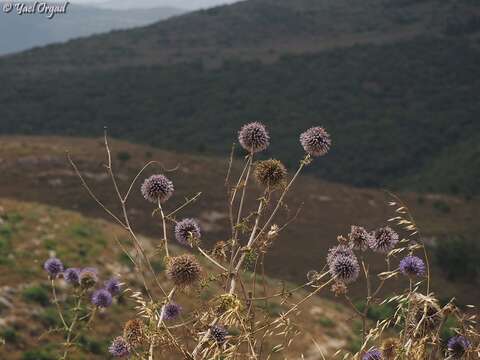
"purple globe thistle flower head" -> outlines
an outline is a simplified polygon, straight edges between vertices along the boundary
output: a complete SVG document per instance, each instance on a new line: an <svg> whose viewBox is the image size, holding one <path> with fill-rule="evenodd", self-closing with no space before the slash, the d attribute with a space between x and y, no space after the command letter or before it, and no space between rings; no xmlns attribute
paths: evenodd
<svg viewBox="0 0 480 360"><path fill-rule="evenodd" d="M65 280L65 281L72 285L76 286L80 284L80 269L78 268L69 268L64 271L63 276Z"/></svg>
<svg viewBox="0 0 480 360"><path fill-rule="evenodd" d="M407 256L400 261L400 265L399 266L400 270L404 275L409 276L423 276L425 275L425 271L426 269L424 261L420 258L416 256L410 255L411 256Z"/></svg>
<svg viewBox="0 0 480 360"><path fill-rule="evenodd" d="M44 268L48 273L50 277L54 278L63 271L64 267L62 262L57 258L56 257L52 257L45 261L44 266Z"/></svg>
<svg viewBox="0 0 480 360"><path fill-rule="evenodd" d="M141 187L141 191L145 199L153 203L162 202L166 202L172 195L174 191L174 187L172 182L166 176L162 175L152 175L144 181Z"/></svg>
<svg viewBox="0 0 480 360"><path fill-rule="evenodd" d="M359 276L360 268L358 261L355 255L345 256L347 255L337 255L332 261L329 267L330 272L331 276L345 284L353 283Z"/></svg>
<svg viewBox="0 0 480 360"><path fill-rule="evenodd" d="M112 303L112 296L110 292L108 290L104 289L99 289L94 292L92 296L91 300L94 305L98 307L103 308L109 307Z"/></svg>
<svg viewBox="0 0 480 360"><path fill-rule="evenodd" d="M249 152L254 153L259 152L265 150L269 146L270 138L265 126L261 123L257 122L253 122L242 126L238 134L239 143L243 148Z"/></svg>
<svg viewBox="0 0 480 360"><path fill-rule="evenodd" d="M172 320L178 317L180 314L182 310L182 307L179 305L175 303L170 303L166 305L165 304L164 315L163 319L167 321Z"/></svg>
<svg viewBox="0 0 480 360"><path fill-rule="evenodd" d="M228 335L228 331L223 327L219 325L212 325L210 329L210 335L219 345L223 344L226 340L226 338Z"/></svg>
<svg viewBox="0 0 480 360"><path fill-rule="evenodd" d="M393 230L389 226L380 228L375 231L370 241L369 246L373 251L386 254L390 251L395 247L399 240L399 235Z"/></svg>
<svg viewBox="0 0 480 360"><path fill-rule="evenodd" d="M80 273L79 278L80 284L83 288L87 289L91 288L97 284L98 280L98 270L95 268L89 267L81 270Z"/></svg>
<svg viewBox="0 0 480 360"><path fill-rule="evenodd" d="M332 262L339 256L341 255L346 256L354 256L352 249L347 246L343 245L338 245L328 250L327 259L327 266L331 266Z"/></svg>
<svg viewBox="0 0 480 360"><path fill-rule="evenodd" d="M300 142L307 154L316 157L325 155L329 150L332 143L330 136L323 127L313 127L303 132L300 136Z"/></svg>
<svg viewBox="0 0 480 360"><path fill-rule="evenodd" d="M448 351L453 358L456 359L460 359L468 350L471 346L471 343L466 337L459 335L450 338L447 343L447 347Z"/></svg>
<svg viewBox="0 0 480 360"><path fill-rule="evenodd" d="M186 218L177 223L175 227L175 237L177 241L181 244L186 245L190 244L191 240L200 239L201 235L200 228L198 224L195 220L190 218Z"/></svg>
<svg viewBox="0 0 480 360"><path fill-rule="evenodd" d="M360 226L352 225L351 230L348 236L350 241L350 245L352 249L362 251L367 251L369 244L372 240L373 235Z"/></svg>
<svg viewBox="0 0 480 360"><path fill-rule="evenodd" d="M109 291L112 296L118 295L121 291L121 285L119 279L115 277L113 277L105 282L105 288L108 292Z"/></svg>
<svg viewBox="0 0 480 360"><path fill-rule="evenodd" d="M124 338L119 336L114 339L108 349L110 354L114 357L125 357L129 355L130 353L130 347L128 343L126 342Z"/></svg>
<svg viewBox="0 0 480 360"><path fill-rule="evenodd" d="M373 348L367 352L363 355L362 360L382 360L383 358L382 352L376 348Z"/></svg>

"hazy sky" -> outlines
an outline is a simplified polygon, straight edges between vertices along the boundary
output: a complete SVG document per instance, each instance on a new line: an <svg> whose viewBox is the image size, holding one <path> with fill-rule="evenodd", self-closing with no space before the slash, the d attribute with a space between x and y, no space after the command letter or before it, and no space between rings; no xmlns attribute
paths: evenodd
<svg viewBox="0 0 480 360"><path fill-rule="evenodd" d="M210 7L217 5L236 2L239 0L70 0L71 3L86 4L108 4L108 8L116 8L118 3L118 7L123 7L127 4L131 5L131 7L142 7L165 6L177 7L187 9L194 9Z"/></svg>

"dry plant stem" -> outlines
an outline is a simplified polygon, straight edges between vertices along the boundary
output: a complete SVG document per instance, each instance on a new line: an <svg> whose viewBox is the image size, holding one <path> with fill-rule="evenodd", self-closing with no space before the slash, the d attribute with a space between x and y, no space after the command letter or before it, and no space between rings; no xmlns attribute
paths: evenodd
<svg viewBox="0 0 480 360"><path fill-rule="evenodd" d="M67 332L69 328L63 316L63 315L58 299L56 292L55 281L52 277L51 281L51 285L52 289L53 300L55 304L57 311L62 323L62 324Z"/></svg>
<svg viewBox="0 0 480 360"><path fill-rule="evenodd" d="M166 305L171 301L176 291L176 287L173 287L172 289L167 296L165 300L165 302L161 309L161 311L158 319L157 328L159 328L163 325L171 337L171 335L169 332L167 327L165 326L163 318L164 318ZM153 340L150 344L149 349L149 360L153 360L154 358L154 342Z"/></svg>
<svg viewBox="0 0 480 360"><path fill-rule="evenodd" d="M230 270L233 265L234 261L235 249L237 244L238 221L234 224L233 213L233 206L239 188L245 174L248 169L248 173L246 176L243 192L244 194L250 170L250 165L251 157L248 157L245 163L244 167L240 176L233 190L233 192L229 201L229 217L231 225L232 237L231 253L230 264Z"/></svg>
<svg viewBox="0 0 480 360"><path fill-rule="evenodd" d="M165 217L161 203L160 198L158 198L158 208L160 212L162 221L163 233L163 239L165 246L165 250L167 258L169 257L169 253L167 235L166 224Z"/></svg>
<svg viewBox="0 0 480 360"><path fill-rule="evenodd" d="M387 193L398 201L399 203L405 210L410 222L414 225L415 229L415 231L418 235L418 240L422 246L423 251L425 259L426 266L427 272L427 286L426 295L428 296L430 292L430 266L428 254L426 247L422 239L422 236L418 227L417 226L412 214L411 213L409 209L400 197L399 197L395 194L388 191L387 192Z"/></svg>
<svg viewBox="0 0 480 360"><path fill-rule="evenodd" d="M254 226L251 233L249 240L246 246L248 250L253 244L261 215L264 207L264 197L262 197L259 202L259 206L258 208ZM244 261L246 256L246 252L243 252L236 266L232 275L229 292L230 294L234 293L236 285L236 278ZM234 259L237 257L235 255Z"/></svg>
<svg viewBox="0 0 480 360"><path fill-rule="evenodd" d="M311 158L307 155L301 162L300 165L295 174L291 180L285 188L280 197L275 208L271 214L269 218L258 233L254 240L255 241L259 238L271 223L272 222L282 203L284 198L299 175L306 164L306 161Z"/></svg>
<svg viewBox="0 0 480 360"><path fill-rule="evenodd" d="M299 167L297 171L293 177L284 190L278 201L276 206L271 215L259 232L257 236L253 235L252 240L248 242L251 247L255 242L270 224L273 219L278 211L285 196L288 192L294 182L297 178L309 158L308 154L301 162ZM192 353L193 358L196 359L199 351L203 345L208 339L210 335L210 329L208 329L204 335L200 340L195 348ZM236 278L238 274L236 270L231 277L230 282L228 293L231 294L235 291ZM243 255L235 267L235 269L240 269L244 259ZM249 175L251 160L252 156L247 163L248 167L247 174L247 180ZM212 322L211 326L215 325L219 321L217 316ZM234 195L233 194L231 204L233 204ZM263 205L261 200L259 207ZM232 261L230 266L234 265ZM232 257L233 255L233 247L232 249ZM245 191L246 184L245 185L244 189ZM241 179L240 177L239 183ZM240 209L239 214L240 216ZM243 195L242 198L243 201Z"/></svg>
<svg viewBox="0 0 480 360"><path fill-rule="evenodd" d="M69 350L70 346L72 345L71 340L72 333L75 326L78 320L79 310L80 312L81 301L83 294L83 292L79 294L78 300L75 308L73 309L75 313L75 315L70 326L68 327L66 345L65 343L65 348L62 359L66 360Z"/></svg>
<svg viewBox="0 0 480 360"><path fill-rule="evenodd" d="M202 249L198 246L197 247L198 251L206 258L215 265L225 272L228 272L228 269L223 266L218 262L210 256Z"/></svg>
<svg viewBox="0 0 480 360"><path fill-rule="evenodd" d="M131 228L129 223L125 205L125 201L120 197L123 213L126 220L126 224L121 220L106 207L96 196L90 188L81 174L78 168L71 158L67 152L67 158L73 169L80 180L82 185L95 202L108 214L116 221L127 231L129 232L134 241L134 244L136 248L140 253L145 261L149 264L148 258L144 252L142 247ZM152 272L154 277L157 284L161 289L164 294L166 294L164 290L161 287L155 273L154 274L153 268L150 263L150 271ZM139 266L141 276L144 277L144 273ZM111 167L110 170L111 173ZM143 282L146 283L146 281Z"/></svg>
<svg viewBox="0 0 480 360"><path fill-rule="evenodd" d="M198 198L202 193L203 192L199 192L196 194L191 198L186 200L186 202L182 205L176 209L166 215L165 216L166 219L172 221L174 221L173 216L174 215L190 204L196 201Z"/></svg>

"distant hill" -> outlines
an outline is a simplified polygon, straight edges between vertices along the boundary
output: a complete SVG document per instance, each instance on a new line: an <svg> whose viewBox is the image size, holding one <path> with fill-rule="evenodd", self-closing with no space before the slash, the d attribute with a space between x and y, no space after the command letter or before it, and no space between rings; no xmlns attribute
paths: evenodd
<svg viewBox="0 0 480 360"><path fill-rule="evenodd" d="M39 14L17 16L13 11L8 14L0 13L0 33L10 35L0 37L0 55L16 52L34 47L43 46L47 44L62 42L75 38L87 36L119 29L126 29L140 26L155 22L185 12L183 10L167 7L154 7L150 9L142 9L134 8L127 11L104 9L73 4L69 4L67 13L55 16L53 20Z"/></svg>
<svg viewBox="0 0 480 360"><path fill-rule="evenodd" d="M107 0L102 2L96 2L94 5L98 7L110 9L135 9L142 8L146 9L148 8L163 7L167 7L174 3L177 8L194 10L195 9L212 7L216 5L231 3L239 1L237 0L174 0L176 1L168 0Z"/></svg>
<svg viewBox="0 0 480 360"><path fill-rule="evenodd" d="M0 59L0 82L4 84L0 97L0 133L55 134L94 136L107 124L118 137L181 152L223 154L241 124L253 120L263 121L270 127L273 138L271 150L293 167L301 153L297 140L299 133L314 124L324 124L332 134L334 143L330 161L312 172L328 180L361 186L382 187L462 194L471 198L480 192L479 104L480 80L480 4L473 0L448 1L430 0L363 1L343 0L251 0L186 14L145 27L100 35L36 49ZM459 164L467 165L460 172Z"/></svg>

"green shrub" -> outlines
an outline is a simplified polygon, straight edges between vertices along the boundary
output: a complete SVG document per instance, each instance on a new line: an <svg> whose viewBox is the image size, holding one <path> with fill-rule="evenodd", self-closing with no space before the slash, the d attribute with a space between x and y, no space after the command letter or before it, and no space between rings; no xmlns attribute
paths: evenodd
<svg viewBox="0 0 480 360"><path fill-rule="evenodd" d="M31 350L24 352L21 359L24 360L55 360L58 358L55 356L49 351L45 349L33 349L35 350Z"/></svg>
<svg viewBox="0 0 480 360"><path fill-rule="evenodd" d="M34 285L24 289L22 295L24 299L28 301L37 303L43 306L47 306L49 303L49 294L47 290L43 287Z"/></svg>
<svg viewBox="0 0 480 360"><path fill-rule="evenodd" d="M480 247L475 242L467 240L462 237L456 237L439 241L438 244L434 250L434 257L435 261L447 276L449 280L455 280L474 281L479 273L480 266L478 260L480 257Z"/></svg>
<svg viewBox="0 0 480 360"><path fill-rule="evenodd" d="M121 151L117 153L117 158L120 162L124 163L131 159L131 156L129 152L125 151Z"/></svg>
<svg viewBox="0 0 480 360"><path fill-rule="evenodd" d="M0 337L4 339L7 344L14 344L18 342L19 338L19 336L15 329L11 328L6 328L8 329L3 330L0 336Z"/></svg>
<svg viewBox="0 0 480 360"><path fill-rule="evenodd" d="M446 202L439 200L438 200L433 203L433 205L434 209L438 210L440 212L445 213L449 213L451 210L450 206Z"/></svg>
<svg viewBox="0 0 480 360"><path fill-rule="evenodd" d="M324 327L330 328L334 326L334 321L327 317L322 315L318 318L317 322Z"/></svg>

